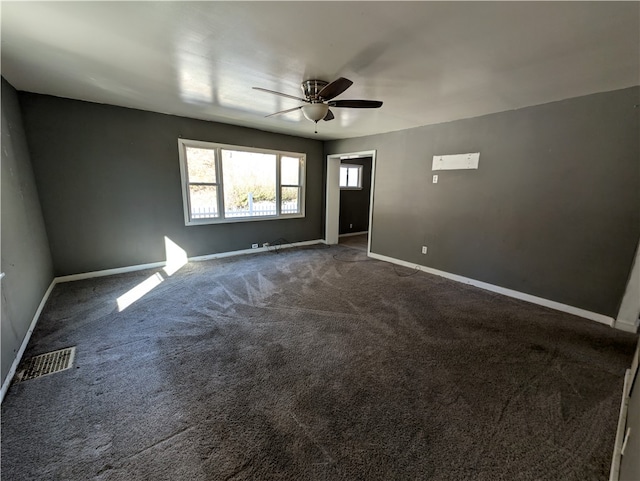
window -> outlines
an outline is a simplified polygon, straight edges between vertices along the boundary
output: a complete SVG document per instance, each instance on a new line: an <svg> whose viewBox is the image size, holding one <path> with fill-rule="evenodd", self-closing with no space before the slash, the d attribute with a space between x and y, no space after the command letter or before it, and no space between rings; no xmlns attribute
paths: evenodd
<svg viewBox="0 0 640 481"><path fill-rule="evenodd" d="M363 165L341 164L340 171L340 188L344 190L347 189L362 189L362 173Z"/></svg>
<svg viewBox="0 0 640 481"><path fill-rule="evenodd" d="M281 218L304 217L304 177L305 155L301 153L295 153L275 151L189 140L178 139L185 219L186 225L191 225Z"/></svg>

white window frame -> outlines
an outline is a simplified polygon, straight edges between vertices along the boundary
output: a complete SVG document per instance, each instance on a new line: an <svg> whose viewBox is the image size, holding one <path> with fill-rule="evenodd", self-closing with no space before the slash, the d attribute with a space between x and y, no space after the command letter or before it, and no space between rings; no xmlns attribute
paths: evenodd
<svg viewBox="0 0 640 481"><path fill-rule="evenodd" d="M340 186L340 190L362 190L363 165L353 164L341 163L339 168L358 168L358 186Z"/></svg>
<svg viewBox="0 0 640 481"><path fill-rule="evenodd" d="M298 152L292 152L216 143L186 139L178 139L178 145L185 226L259 221L288 219L305 217L306 177L306 154ZM231 150L276 155L276 215L225 218L224 195L224 179L222 167L222 150ZM216 182L210 185L216 185L217 205L219 216L215 218L191 219L188 170L186 147L215 150ZM300 159L299 180L299 185L281 185L281 157L294 157ZM281 213L281 192L283 187L299 187L300 212L291 214Z"/></svg>

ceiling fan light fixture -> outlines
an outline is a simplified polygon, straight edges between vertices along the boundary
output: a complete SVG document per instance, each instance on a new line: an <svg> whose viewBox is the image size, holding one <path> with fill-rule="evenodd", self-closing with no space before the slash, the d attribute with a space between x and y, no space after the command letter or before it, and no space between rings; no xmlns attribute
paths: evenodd
<svg viewBox="0 0 640 481"><path fill-rule="evenodd" d="M327 104L321 103L312 103L302 106L301 108L304 115L309 121L317 122L325 118L327 114L329 107Z"/></svg>
<svg viewBox="0 0 640 481"><path fill-rule="evenodd" d="M293 108L282 110L266 116L270 117L295 111L302 110L303 114L305 118L317 124L319 120L330 121L336 118L330 108L333 107L366 109L379 108L383 105L381 101L367 100L332 100L341 94L353 84L351 80L341 77L329 83L322 80L312 79L302 82L301 87L305 98L296 97L291 95L258 87L253 87L254 89L303 102L305 104Z"/></svg>

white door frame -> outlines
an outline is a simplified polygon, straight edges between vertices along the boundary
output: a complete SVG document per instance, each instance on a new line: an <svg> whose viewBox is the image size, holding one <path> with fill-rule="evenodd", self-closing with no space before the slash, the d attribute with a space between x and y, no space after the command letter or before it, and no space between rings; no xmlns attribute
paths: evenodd
<svg viewBox="0 0 640 481"><path fill-rule="evenodd" d="M616 328L632 332L637 332L638 328L638 319L640 315L640 241L639 241L631 271L615 324Z"/></svg>
<svg viewBox="0 0 640 481"><path fill-rule="evenodd" d="M340 166L341 160L367 157L371 157L371 184L369 210L368 243L367 248L367 254L371 253L371 238L374 198L376 155L376 150L367 151L333 154L327 156L326 204L325 243L330 245L338 243L339 238L340 189L339 184Z"/></svg>

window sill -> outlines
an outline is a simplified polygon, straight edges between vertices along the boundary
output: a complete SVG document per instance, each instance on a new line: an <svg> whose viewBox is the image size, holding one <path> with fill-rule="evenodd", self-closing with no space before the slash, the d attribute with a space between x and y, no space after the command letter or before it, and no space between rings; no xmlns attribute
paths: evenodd
<svg viewBox="0 0 640 481"><path fill-rule="evenodd" d="M187 221L185 222L185 226L211 225L214 224L224 224L244 222L269 221L278 220L295 219L304 218L305 214L292 214L288 215L283 215L278 216L244 217L231 218L215 219L203 219Z"/></svg>

